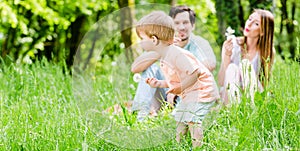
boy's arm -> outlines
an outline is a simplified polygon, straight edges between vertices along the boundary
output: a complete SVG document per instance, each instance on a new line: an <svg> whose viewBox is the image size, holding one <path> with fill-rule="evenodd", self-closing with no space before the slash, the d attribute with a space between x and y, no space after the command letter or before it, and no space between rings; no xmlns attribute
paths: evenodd
<svg viewBox="0 0 300 151"><path fill-rule="evenodd" d="M180 94L182 91L195 84L200 74L201 73L197 71L199 70L196 70L191 74L186 75L184 79L180 82L182 83L174 84L172 85L175 87L170 87L169 91L167 91L167 93Z"/></svg>
<svg viewBox="0 0 300 151"><path fill-rule="evenodd" d="M160 56L157 52L151 51L150 52L146 52L141 55L135 59L131 66L131 72L136 73L137 73L141 72L145 70L160 58Z"/></svg>
<svg viewBox="0 0 300 151"><path fill-rule="evenodd" d="M181 84L182 90L184 90L189 87L195 84L196 83L198 78L200 74L198 71L198 69L196 70L191 74L186 75L184 80L182 80Z"/></svg>
<svg viewBox="0 0 300 151"><path fill-rule="evenodd" d="M198 70L196 70L191 74L187 74L183 80L181 82L181 89L184 90L191 86L195 84L198 78L200 73L199 74Z"/></svg>
<svg viewBox="0 0 300 151"><path fill-rule="evenodd" d="M169 87L166 81L167 80L159 80L161 81L161 85L160 88L168 88Z"/></svg>

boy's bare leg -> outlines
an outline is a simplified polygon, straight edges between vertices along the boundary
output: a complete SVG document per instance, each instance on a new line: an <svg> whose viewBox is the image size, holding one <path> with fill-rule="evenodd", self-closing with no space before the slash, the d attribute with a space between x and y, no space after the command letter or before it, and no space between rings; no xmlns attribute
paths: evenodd
<svg viewBox="0 0 300 151"><path fill-rule="evenodd" d="M181 139L182 136L186 135L187 129L188 128L187 125L181 122L177 122L176 135L176 141L179 143Z"/></svg>
<svg viewBox="0 0 300 151"><path fill-rule="evenodd" d="M193 148L198 147L200 147L202 145L203 135L203 130L201 124L202 123L195 123L191 122L189 123L188 124L188 125L191 136Z"/></svg>

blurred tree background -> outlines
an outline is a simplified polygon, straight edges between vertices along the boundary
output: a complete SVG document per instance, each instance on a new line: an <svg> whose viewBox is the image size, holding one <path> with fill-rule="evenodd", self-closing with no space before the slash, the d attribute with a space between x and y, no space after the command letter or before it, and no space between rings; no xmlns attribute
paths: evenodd
<svg viewBox="0 0 300 151"><path fill-rule="evenodd" d="M118 21L121 31L120 36L113 37L100 55L103 58L114 59L114 57L124 52L129 62L133 59L135 49L124 49L130 47L135 41L132 30L126 27L131 27L136 19L135 6L150 3L155 4L155 3L171 5L189 5L197 14L196 28L195 33L201 35L206 38L211 42L218 57L220 56L220 47L225 38L224 35L226 27L230 26L235 30L237 35L241 35L245 20L254 8L261 8L271 10L275 16L275 41L274 45L278 54L284 58L296 58L299 54L299 50L295 50L299 44L300 30L299 26L300 14L300 7L296 0L229 0L225 1L221 0L202 0L197 2L190 0L89 0L0 0L0 12L1 16L0 23L0 46L1 62L9 63L13 62L22 63L30 63L45 58L50 61L55 62L65 62L68 67L72 67L75 55L85 34L91 29L89 28L100 19L119 9L131 6L125 9L115 20ZM91 51L98 46L92 43ZM93 43L97 43L96 37Z"/></svg>

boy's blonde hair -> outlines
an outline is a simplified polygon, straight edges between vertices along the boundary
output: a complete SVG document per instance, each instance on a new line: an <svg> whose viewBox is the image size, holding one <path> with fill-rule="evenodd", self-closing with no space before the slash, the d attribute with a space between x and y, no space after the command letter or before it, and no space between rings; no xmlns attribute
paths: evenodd
<svg viewBox="0 0 300 151"><path fill-rule="evenodd" d="M169 44L173 43L173 40L175 32L175 28L174 24L173 19L162 11L154 11L149 14L141 18L138 22L136 26L136 31L138 36L140 37L140 32L143 32L149 37L155 36L157 39L165 41L169 43Z"/></svg>

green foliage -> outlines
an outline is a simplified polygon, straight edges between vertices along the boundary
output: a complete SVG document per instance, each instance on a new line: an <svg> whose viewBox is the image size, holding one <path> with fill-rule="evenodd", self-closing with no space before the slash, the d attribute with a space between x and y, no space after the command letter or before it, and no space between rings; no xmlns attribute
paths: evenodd
<svg viewBox="0 0 300 151"><path fill-rule="evenodd" d="M217 28L219 29L217 34L218 44L221 45L225 39L224 33L225 35L225 30L229 27L230 27L235 30L235 35L239 36L241 35L241 31L240 31L242 24L240 24L244 21L239 17L242 16L243 16L243 11L240 11L240 5L239 0L233 0L227 1L217 0L215 1L216 15L218 19L218 23Z"/></svg>
<svg viewBox="0 0 300 151"><path fill-rule="evenodd" d="M210 121L207 126L208 128L206 134L207 150L223 150L223 148L237 150L264 150L268 149L275 150L296 150L300 147L299 138L295 135L299 135L299 120L300 118L299 113L300 97L297 91L299 86L294 82L298 80L299 70L299 66L297 63L287 64L281 61L276 63L272 81L271 79L270 87L267 88L264 93L256 95L255 106L251 105L249 100L244 98L241 104L232 106L231 108L222 109L218 112L214 113L208 121Z"/></svg>
<svg viewBox="0 0 300 151"><path fill-rule="evenodd" d="M282 57L283 58L293 59L296 55L297 51L297 41L296 39L299 34L300 30L299 22L300 18L299 19L300 13L300 7L299 5L295 5L296 1L280 1L280 2L275 3L279 10L275 10L275 43L274 43L276 50ZM282 13L285 8L286 13ZM287 3L283 5L283 2Z"/></svg>
<svg viewBox="0 0 300 151"><path fill-rule="evenodd" d="M261 1L253 0L249 0L250 9L251 8L264 9L271 10L272 8L272 4L273 0L267 0ZM251 9L250 11L252 11Z"/></svg>
<svg viewBox="0 0 300 151"><path fill-rule="evenodd" d="M118 9L118 1L105 0L99 1L90 0L86 1L80 0L73 1L69 0L21 0L2 0L0 3L0 12L1 16L0 23L0 52L5 61L30 63L34 60L38 60L44 56L49 60L59 61L66 60L68 65L71 66L74 55L78 45L85 34L95 22ZM220 52L219 47L224 40L224 33L226 28L230 26L235 30L237 35L242 35L240 29L243 25L243 19L246 19L253 8L262 8L272 10L275 15L275 49L285 58L293 58L296 54L296 44L295 35L300 32L299 23L299 5L294 5L295 1L291 0L287 1L273 1L269 0L263 1L249 0L251 1L241 0L222 1L220 0L208 0L199 2L187 0L178 0L176 5L188 5L197 13L197 19L195 33L200 35L210 40L218 57ZM112 59L117 55L123 50L121 37L117 34L105 48L101 55L109 55ZM129 4L164 4L169 5L173 1L167 0L136 0L134 1L129 1ZM286 2L287 19L282 20L283 12L282 14L283 2ZM141 17L143 10L133 10L137 19ZM114 16L116 24L118 23L119 16ZM291 16L294 11L294 17Z"/></svg>
<svg viewBox="0 0 300 151"><path fill-rule="evenodd" d="M43 54L48 54L47 58L50 59L53 54L54 59L59 60L68 55L72 50L64 43L73 36L70 30L73 23L79 18L83 16L87 19L82 29L75 29L79 32L85 33L90 28L89 26L95 22L97 13L103 11L110 11L116 8L116 2L112 3L108 0L102 1L95 1L91 0L87 1L78 0L80 1L65 0L67 1L55 0L50 1L42 0L36 0L14 1L5 0L0 2L0 12L1 16L0 23L1 23L0 32L5 36L0 41L4 44L1 48L3 57L10 55L14 61L18 59L22 62L24 57L28 56L32 59L36 59L37 56ZM44 50L47 45L52 45L52 50ZM106 13L100 14L105 16ZM52 51L50 52L43 52L45 51Z"/></svg>

